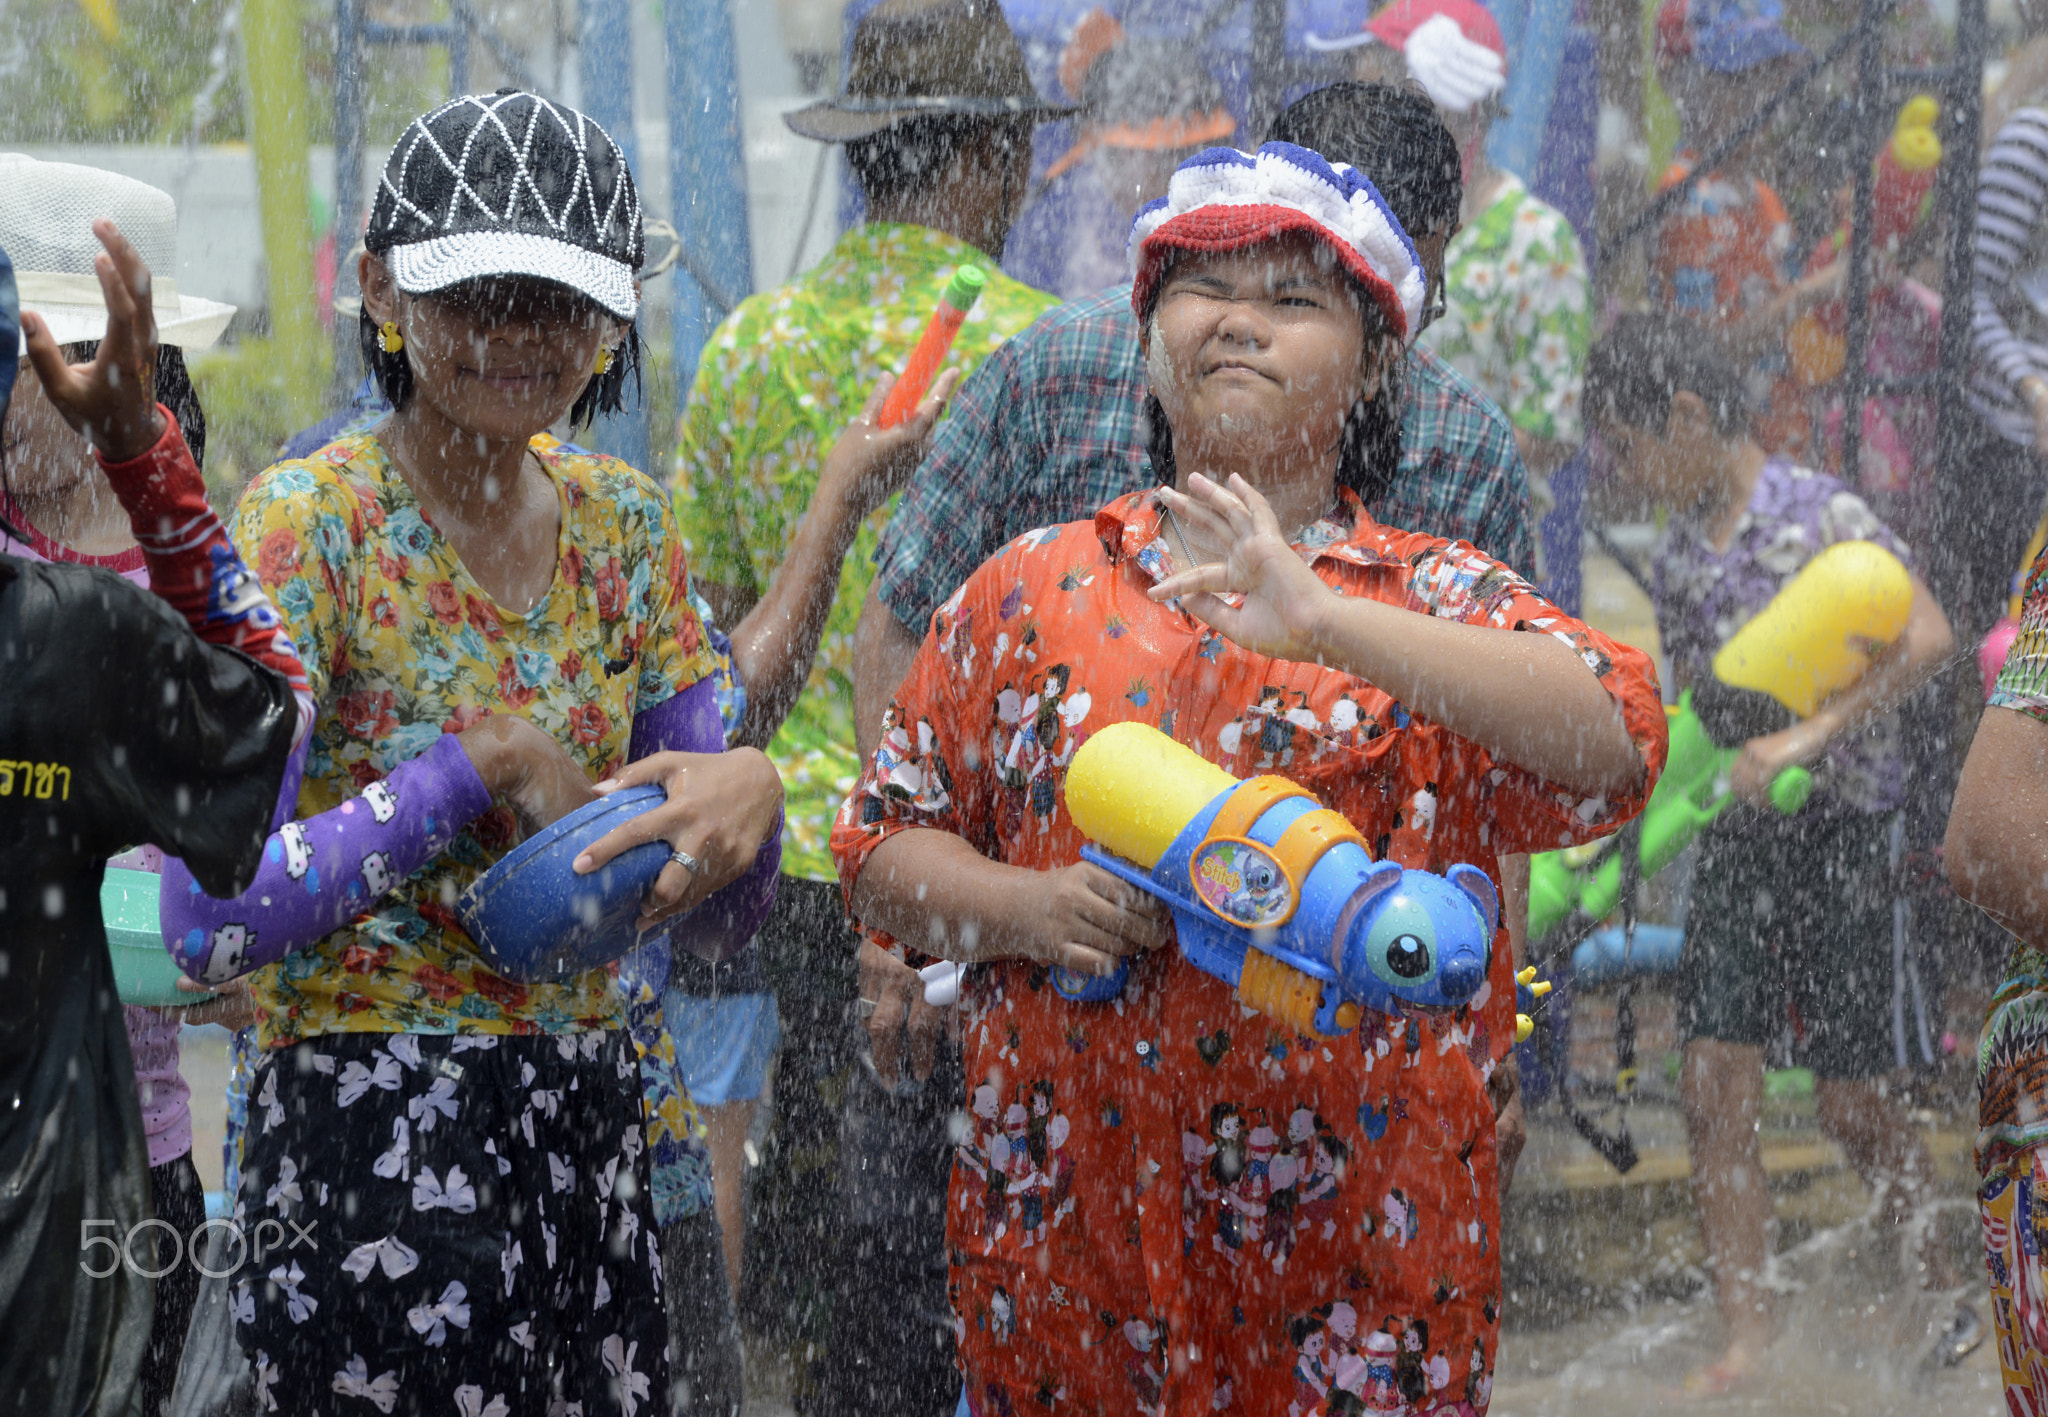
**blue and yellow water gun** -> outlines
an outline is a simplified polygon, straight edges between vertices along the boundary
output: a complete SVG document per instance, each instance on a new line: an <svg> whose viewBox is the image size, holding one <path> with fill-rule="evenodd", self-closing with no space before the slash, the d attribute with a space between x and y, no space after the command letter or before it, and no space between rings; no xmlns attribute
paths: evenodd
<svg viewBox="0 0 2048 1417"><path fill-rule="evenodd" d="M1297 784L1275 775L1241 781L1152 727L1125 722L1102 729L1078 748L1065 780L1066 805L1077 827L1091 840L1082 856L1164 901L1173 911L1179 946L1190 963L1234 986L1241 1002L1310 1035L1332 1036L1356 1027L1366 1008L1398 1014L1404 1006L1453 1009L1470 1001L1484 983L1499 912L1498 894L1483 870L1461 863L1442 876L1377 860L1349 822ZM1121 964L1114 976L1098 977L1056 968L1054 988L1076 1002L1105 1002L1121 993L1129 968Z"/></svg>

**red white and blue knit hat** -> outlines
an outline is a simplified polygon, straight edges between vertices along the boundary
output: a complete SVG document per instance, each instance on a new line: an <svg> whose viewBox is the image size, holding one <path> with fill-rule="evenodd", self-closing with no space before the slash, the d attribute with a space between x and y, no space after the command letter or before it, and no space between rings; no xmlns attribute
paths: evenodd
<svg viewBox="0 0 2048 1417"><path fill-rule="evenodd" d="M1127 249L1134 277L1132 304L1142 320L1148 312L1174 252L1230 252L1272 240L1290 231L1305 231L1325 243L1380 308L1391 329L1406 342L1419 327L1426 282L1418 253L1374 184L1348 164L1331 164L1313 150L1275 141L1250 154L1227 148L1210 148L1185 161L1172 176L1167 194L1143 207L1134 220Z"/></svg>

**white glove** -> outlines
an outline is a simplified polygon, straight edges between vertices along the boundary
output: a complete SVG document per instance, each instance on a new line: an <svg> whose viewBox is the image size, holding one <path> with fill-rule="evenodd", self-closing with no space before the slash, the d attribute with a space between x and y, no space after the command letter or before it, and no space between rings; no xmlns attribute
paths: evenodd
<svg viewBox="0 0 2048 1417"><path fill-rule="evenodd" d="M1440 109L1463 114L1506 87L1505 59L1485 45L1467 38L1455 20L1439 13L1414 28L1402 50L1410 72Z"/></svg>

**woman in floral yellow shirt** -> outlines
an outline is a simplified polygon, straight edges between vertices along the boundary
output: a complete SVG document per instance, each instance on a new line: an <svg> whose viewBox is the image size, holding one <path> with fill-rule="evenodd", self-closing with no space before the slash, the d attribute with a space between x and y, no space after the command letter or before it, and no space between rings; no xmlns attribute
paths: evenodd
<svg viewBox="0 0 2048 1417"><path fill-rule="evenodd" d="M610 968L531 986L492 974L451 913L457 895L528 831L620 784L664 781L670 800L592 849L586 867L657 834L676 852L643 908L646 923L702 905L672 936L693 948L735 946L758 925L772 888L781 788L760 753L723 754L704 630L686 600L687 571L666 500L640 472L547 439L546 427L615 407L634 363L641 230L631 177L611 140L584 116L521 93L461 98L413 122L389 158L362 259L365 356L396 412L375 429L266 471L245 496L236 533L305 649L317 710L291 820L271 840L258 886L234 902L191 897L165 908L166 933L190 968L215 979L255 966L269 1052L254 1076L240 1203L250 1221L276 1220L319 1241L255 1259L236 1296L238 1331L266 1400L281 1411L329 1411L337 1394L390 1410L665 1411L666 1346L639 1068L622 993Z"/></svg>

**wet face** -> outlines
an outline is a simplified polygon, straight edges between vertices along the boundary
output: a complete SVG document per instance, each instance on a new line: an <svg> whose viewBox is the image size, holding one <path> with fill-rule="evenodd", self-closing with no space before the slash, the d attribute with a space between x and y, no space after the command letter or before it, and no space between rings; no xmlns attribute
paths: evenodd
<svg viewBox="0 0 2048 1417"><path fill-rule="evenodd" d="M70 428L43 392L33 368L25 358L20 363L13 394L0 427L0 468L4 468L7 486L15 497L31 499L57 496L100 475L86 436Z"/></svg>
<svg viewBox="0 0 2048 1417"><path fill-rule="evenodd" d="M1383 343L1368 344L1357 289L1323 244L1299 233L1244 251L1183 256L1166 275L1145 340L1149 380L1167 417L1177 453L1185 458L1292 462L1334 456L1345 420L1354 405L1377 392Z"/></svg>
<svg viewBox="0 0 2048 1417"><path fill-rule="evenodd" d="M414 394L455 427L487 438L525 440L564 418L593 377L600 348L614 348L624 336L625 325L581 295L557 284L524 278L492 278L467 282L428 296L412 296L398 290L382 260L365 255L361 270L365 306L377 322L396 321L414 377Z"/></svg>
<svg viewBox="0 0 2048 1417"><path fill-rule="evenodd" d="M1673 395L1663 430L1635 425L1610 417L1597 421L1598 436L1614 458L1617 475L1625 487L1650 503L1682 509L1696 505L1712 488L1722 471L1721 445L1703 401L1697 395L1682 390Z"/></svg>

